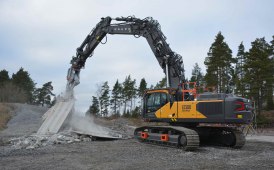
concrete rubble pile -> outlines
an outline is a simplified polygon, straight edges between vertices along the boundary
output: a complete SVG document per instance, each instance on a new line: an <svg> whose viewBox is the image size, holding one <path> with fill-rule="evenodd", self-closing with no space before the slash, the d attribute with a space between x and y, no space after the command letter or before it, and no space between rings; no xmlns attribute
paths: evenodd
<svg viewBox="0 0 274 170"><path fill-rule="evenodd" d="M122 119L118 119L114 121L113 121L111 126L110 127L111 131L112 131L114 132L110 135L117 135L117 133L120 134L123 139L131 139L132 137L132 135L136 127L134 126L130 126L126 120Z"/></svg>
<svg viewBox="0 0 274 170"><path fill-rule="evenodd" d="M75 115L74 106L75 100L73 96L73 92L65 92L67 93L58 96L56 104L46 112L43 116L43 123L39 129L38 129L37 133L29 136L25 136L14 138L9 141L13 149L32 149L44 146L56 144L67 144L77 142L89 142L95 140L97 137L102 138L115 139L124 138L121 134L105 127L100 126L94 123L92 118Z"/></svg>
<svg viewBox="0 0 274 170"><path fill-rule="evenodd" d="M68 144L76 142L89 142L94 140L97 139L93 137L88 135L81 135L67 131L61 133L50 135L43 135L45 136L37 135L26 136L15 138L13 138L9 141L12 146L10 146L14 149L33 149L49 145L60 144Z"/></svg>

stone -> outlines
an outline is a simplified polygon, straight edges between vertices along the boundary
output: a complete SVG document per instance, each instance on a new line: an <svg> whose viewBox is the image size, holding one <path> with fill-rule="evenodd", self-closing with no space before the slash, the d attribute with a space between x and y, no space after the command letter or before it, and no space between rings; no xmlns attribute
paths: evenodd
<svg viewBox="0 0 274 170"><path fill-rule="evenodd" d="M81 141L88 142L92 141L91 138L87 137L86 137L81 139L83 140Z"/></svg>

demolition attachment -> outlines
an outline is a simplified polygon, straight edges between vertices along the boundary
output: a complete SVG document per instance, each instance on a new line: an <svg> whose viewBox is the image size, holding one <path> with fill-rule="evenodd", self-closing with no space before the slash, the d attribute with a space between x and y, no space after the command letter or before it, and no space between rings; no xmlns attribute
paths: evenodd
<svg viewBox="0 0 274 170"><path fill-rule="evenodd" d="M72 57L71 63L71 67L68 69L67 76L67 91L71 90L76 86L79 84L80 84L80 68L77 64L77 59L76 57Z"/></svg>

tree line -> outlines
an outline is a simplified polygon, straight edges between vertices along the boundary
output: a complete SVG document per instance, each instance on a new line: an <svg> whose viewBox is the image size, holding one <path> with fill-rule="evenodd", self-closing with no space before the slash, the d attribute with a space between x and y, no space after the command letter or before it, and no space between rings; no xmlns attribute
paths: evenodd
<svg viewBox="0 0 274 170"><path fill-rule="evenodd" d="M42 87L36 87L36 85L30 76L30 74L22 68L20 68L17 72L10 77L8 71L4 69L0 71L0 102L7 102L26 103L45 106L50 106L55 102L51 100L54 95L55 96L52 92L53 90L52 82L48 82L42 85Z"/></svg>
<svg viewBox="0 0 274 170"><path fill-rule="evenodd" d="M138 117L141 113L141 104L143 95L146 89L153 89L162 88L166 87L166 78L162 78L155 86L151 85L149 88L146 81L144 77L141 79L139 84L137 86L136 79L131 79L131 75L128 75L122 83L117 79L115 83L111 90L107 81L97 85L97 91L96 96L92 96L91 106L89 108L86 114L90 114L96 116L101 116L105 117L111 115L118 117L120 116L129 117Z"/></svg>
<svg viewBox="0 0 274 170"><path fill-rule="evenodd" d="M145 79L141 79L139 86L137 88L136 79L132 79L130 75L128 75L123 82L120 83L118 79L114 85L111 90L110 88L107 81L99 85L97 85L97 89L96 96L92 96L92 103L87 112L87 114L91 114L97 116L109 116L110 114L115 116L119 116L123 115L123 116L127 117L131 116L136 117L140 114L140 105L136 106L136 102L140 101L142 96L144 92L147 88L147 83Z"/></svg>
<svg viewBox="0 0 274 170"><path fill-rule="evenodd" d="M206 68L205 75L197 63L195 63L189 81L193 82L197 82L198 90L200 93L208 91L209 92L224 93L232 93L238 96L248 98L255 102L256 107L259 115L262 109L273 110L274 108L273 98L274 76L274 36L272 36L272 41L268 42L263 38L258 38L251 42L251 48L246 51L243 42L240 43L238 49L237 56L233 56L230 48L221 32L216 35L214 42L211 45L204 61ZM130 75L125 78L124 82L121 83L117 80L111 91L107 81L98 86L97 96L92 96L92 103L87 113L99 116L106 116L110 114L120 116L135 116L140 114L140 105L141 98L145 89L161 88L165 87L166 79L164 78L158 82L155 86L152 85L148 88L144 78L141 80L139 86L136 86L136 79L131 79ZM136 106L136 101L138 101Z"/></svg>

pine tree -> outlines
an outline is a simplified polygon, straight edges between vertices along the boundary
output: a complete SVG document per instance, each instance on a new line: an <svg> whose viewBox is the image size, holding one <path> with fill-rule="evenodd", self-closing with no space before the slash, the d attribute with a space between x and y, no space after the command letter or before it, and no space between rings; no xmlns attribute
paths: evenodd
<svg viewBox="0 0 274 170"><path fill-rule="evenodd" d="M236 87L236 94L238 94L243 97L245 96L245 88L244 77L245 75L243 67L245 63L246 57L245 47L244 46L242 41L238 48L238 52L237 54L235 71L234 80Z"/></svg>
<svg viewBox="0 0 274 170"><path fill-rule="evenodd" d="M34 94L33 92L34 99L34 103L36 103L36 104L44 106L45 105L50 106L52 105L51 101L51 97L54 96L56 96L52 93L53 89L52 82L48 82L44 84L42 84L44 85L40 88L35 89Z"/></svg>
<svg viewBox="0 0 274 170"><path fill-rule="evenodd" d="M271 46L266 42L264 38L260 38L255 40L255 41L251 43L252 46L246 56L246 61L244 67L245 76L245 80L244 81L250 84L250 90L248 95L255 101L257 106L259 115L262 109L262 105L265 97L267 98L267 104L273 105L273 79L274 81L273 74L273 70L274 66L273 61L270 57L271 55Z"/></svg>
<svg viewBox="0 0 274 170"><path fill-rule="evenodd" d="M137 96L137 90L136 83L136 79L135 79L131 81L130 84L130 103L131 101L130 109L131 113L133 109L133 105L135 105L135 99Z"/></svg>
<svg viewBox="0 0 274 170"><path fill-rule="evenodd" d="M8 74L8 70L7 72L4 68L4 70L1 70L0 73L0 86L2 86L7 82L11 79L10 78Z"/></svg>
<svg viewBox="0 0 274 170"><path fill-rule="evenodd" d="M89 109L86 114L87 115L99 116L100 115L99 111L100 113L99 106L99 102L97 97L93 96L92 97L92 104L89 108Z"/></svg>
<svg viewBox="0 0 274 170"><path fill-rule="evenodd" d="M51 101L51 97L56 95L52 93L53 89L52 82L50 82L52 81L48 82L44 84L43 83L42 90L42 91L44 95L44 100L42 106L45 104L49 106L52 105Z"/></svg>
<svg viewBox="0 0 274 170"><path fill-rule="evenodd" d="M110 102L112 107L111 108L116 116L120 116L119 111L119 109L118 109L120 105L121 98L122 92L122 85L119 83L118 78L113 88L112 93L111 99Z"/></svg>
<svg viewBox="0 0 274 170"><path fill-rule="evenodd" d="M141 114L141 109L138 105L137 108L136 106L132 112L132 113L131 117L136 118L138 118Z"/></svg>
<svg viewBox="0 0 274 170"><path fill-rule="evenodd" d="M127 108L127 103L130 99L130 85L131 79L130 75L128 76L126 76L125 80L122 85L123 85L122 88L123 86L122 91L122 96L124 104L124 112L123 112L125 115Z"/></svg>
<svg viewBox="0 0 274 170"><path fill-rule="evenodd" d="M138 95L141 99L144 93L147 88L147 84L145 78L142 78L140 82L140 84L138 90Z"/></svg>
<svg viewBox="0 0 274 170"><path fill-rule="evenodd" d="M192 76L190 80L192 82L197 82L197 85L201 86L203 83L203 81L204 77L200 67L199 67L198 63L195 63L194 68L192 70Z"/></svg>
<svg viewBox="0 0 274 170"><path fill-rule="evenodd" d="M124 113L126 113L127 109L127 103L130 102L130 109L132 112L133 100L136 97L137 93L136 84L136 80L131 80L131 76L129 75L130 76L126 76L125 81L123 83L122 96L124 104Z"/></svg>
<svg viewBox="0 0 274 170"><path fill-rule="evenodd" d="M205 64L207 68L207 72L205 76L205 80L207 84L207 86L213 86L217 87L217 92L227 92L232 77L231 76L231 72L233 68L232 65L235 61L232 57L232 51L224 40L224 36L219 32L216 37L214 42L211 46L208 53L208 57L206 57L204 64Z"/></svg>
<svg viewBox="0 0 274 170"><path fill-rule="evenodd" d="M101 95L102 94L99 98L100 103L101 107L101 112L102 116L106 117L106 115L107 117L109 112L108 110L109 104L110 106L109 99L110 99L109 92L109 86L107 81L103 83L102 87L102 91Z"/></svg>
<svg viewBox="0 0 274 170"><path fill-rule="evenodd" d="M273 95L274 79L274 36L271 37L273 38L271 42L270 41L270 45L269 54L270 52L269 60L270 64L269 62L270 74L268 74L273 76L270 76L267 80L267 109L269 110L273 110L274 108Z"/></svg>
<svg viewBox="0 0 274 170"><path fill-rule="evenodd" d="M165 88L166 86L166 77L163 77L165 78L161 78L163 79L161 80L155 85L154 89L156 89Z"/></svg>
<svg viewBox="0 0 274 170"><path fill-rule="evenodd" d="M35 84L31 78L30 77L29 73L22 68L21 67L17 73L12 75L12 83L17 86L23 91L25 92L27 99L28 102L31 103L33 98L32 93L33 93L35 88Z"/></svg>

